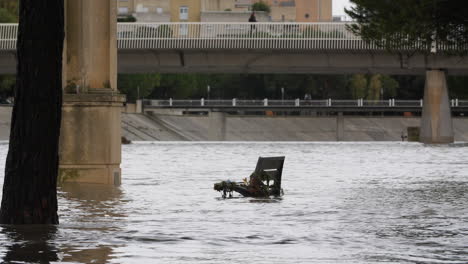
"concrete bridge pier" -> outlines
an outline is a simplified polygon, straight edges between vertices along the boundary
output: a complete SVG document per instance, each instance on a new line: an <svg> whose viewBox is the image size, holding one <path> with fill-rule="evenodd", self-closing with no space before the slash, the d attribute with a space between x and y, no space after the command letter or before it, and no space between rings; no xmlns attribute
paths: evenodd
<svg viewBox="0 0 468 264"><path fill-rule="evenodd" d="M116 1L112 0L66 0L66 33L63 68L64 90L64 97L60 146L60 163L59 182L73 182L111 184L120 184L121 178L121 137L120 133L121 111L125 98L117 92Z"/></svg>
<svg viewBox="0 0 468 264"><path fill-rule="evenodd" d="M420 138L420 142L428 144L446 144L454 142L454 134L449 100L448 95L448 91L445 71L441 70L428 70L426 73L426 78L422 116L421 121Z"/></svg>
<svg viewBox="0 0 468 264"><path fill-rule="evenodd" d="M344 119L343 112L339 112L336 118L337 123L336 128L336 140L339 141L343 141L344 139Z"/></svg>
<svg viewBox="0 0 468 264"><path fill-rule="evenodd" d="M222 112L217 112L211 111L209 112L210 124L210 133L209 138L214 141L224 141L226 138L226 114Z"/></svg>

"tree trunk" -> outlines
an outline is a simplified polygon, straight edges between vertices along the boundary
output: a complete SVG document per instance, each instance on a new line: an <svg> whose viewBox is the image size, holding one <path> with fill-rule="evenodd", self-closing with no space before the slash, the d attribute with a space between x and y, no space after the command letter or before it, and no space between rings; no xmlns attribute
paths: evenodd
<svg viewBox="0 0 468 264"><path fill-rule="evenodd" d="M17 53L18 62L17 69L17 80L8 155L6 161L4 186L0 214L0 224L58 224L57 205L57 193L56 188L59 158L58 151L61 120L62 92L62 57L64 34L64 0L20 0L20 14Z"/></svg>

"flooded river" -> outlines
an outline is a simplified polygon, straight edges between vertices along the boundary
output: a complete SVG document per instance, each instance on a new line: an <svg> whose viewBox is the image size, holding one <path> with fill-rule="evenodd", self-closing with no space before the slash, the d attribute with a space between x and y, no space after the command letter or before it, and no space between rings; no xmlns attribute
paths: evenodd
<svg viewBox="0 0 468 264"><path fill-rule="evenodd" d="M79 263L327 263L468 263L468 146L462 144L429 147L420 144L402 143L250 143L145 143L123 146L123 182L121 187L67 184L59 188L59 210L61 224L55 227L0 227L0 260L6 263L40 262ZM255 167L258 156L273 156L286 155L283 177L284 196L280 199L259 199L243 198L221 199L221 195L213 190L213 183L227 179L238 180L249 175ZM0 147L1 185L7 146L3 143Z"/></svg>

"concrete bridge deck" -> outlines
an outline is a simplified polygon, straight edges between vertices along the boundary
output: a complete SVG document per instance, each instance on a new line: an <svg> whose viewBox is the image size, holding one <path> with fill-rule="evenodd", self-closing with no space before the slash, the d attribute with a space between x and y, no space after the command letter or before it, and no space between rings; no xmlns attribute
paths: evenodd
<svg viewBox="0 0 468 264"><path fill-rule="evenodd" d="M154 72L171 73L191 73L195 72L214 73L312 73L323 74L368 73L405 74L423 75L427 69L445 69L448 74L461 75L468 74L468 57L450 56L452 52L468 48L440 43L427 47L422 44L394 46L391 53L375 43L367 43L347 30L347 23L258 23L254 24L248 23L119 23L117 27L118 61L118 73L150 73ZM15 55L17 24L0 24L0 73L15 73Z"/></svg>

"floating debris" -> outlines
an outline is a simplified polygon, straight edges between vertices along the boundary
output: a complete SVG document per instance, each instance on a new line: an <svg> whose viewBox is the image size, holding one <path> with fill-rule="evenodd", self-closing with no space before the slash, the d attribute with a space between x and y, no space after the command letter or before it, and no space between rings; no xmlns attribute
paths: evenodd
<svg viewBox="0 0 468 264"><path fill-rule="evenodd" d="M245 197L260 197L279 196L283 194L281 187L281 183L282 171L285 157L259 157L256 169L250 176L249 179L244 178L243 182L234 182L229 180L220 182L214 184L214 190L222 192L222 197L226 198L227 196L232 197L234 191Z"/></svg>
<svg viewBox="0 0 468 264"><path fill-rule="evenodd" d="M126 137L122 136L121 139L121 143L124 144L131 144L132 143L131 140L127 139Z"/></svg>

